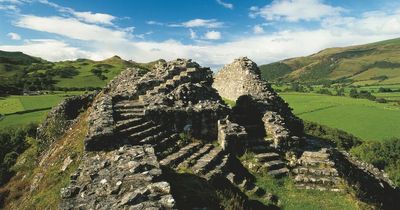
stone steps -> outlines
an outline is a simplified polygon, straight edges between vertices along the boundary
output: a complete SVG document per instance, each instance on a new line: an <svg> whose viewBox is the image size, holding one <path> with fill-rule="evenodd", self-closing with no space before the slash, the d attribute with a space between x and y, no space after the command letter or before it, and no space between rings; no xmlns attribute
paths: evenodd
<svg viewBox="0 0 400 210"><path fill-rule="evenodd" d="M206 154L212 149L215 147L211 144L205 144L204 146L200 148L197 152L193 153L191 156L186 159L176 167L176 169L184 167L185 168L191 167L197 160Z"/></svg>
<svg viewBox="0 0 400 210"><path fill-rule="evenodd" d="M144 112L142 113L125 113L119 114L119 120L125 120L135 118L139 118L144 116Z"/></svg>
<svg viewBox="0 0 400 210"><path fill-rule="evenodd" d="M179 139L179 135L177 134L172 134L162 139L158 142L155 145L155 149L157 156L159 159L163 159L173 153L177 152L180 148L178 144Z"/></svg>
<svg viewBox="0 0 400 210"><path fill-rule="evenodd" d="M292 171L295 176L294 181L296 182L296 186L300 189L308 189L325 190L340 191L339 186L341 179L338 175L338 171L334 167L335 165L333 161L330 160L330 154L327 148L323 148L319 151L305 151L299 159L298 162L299 166L293 169Z"/></svg>
<svg viewBox="0 0 400 210"><path fill-rule="evenodd" d="M195 68L191 69L192 68L189 68L184 71L181 71L179 74L175 75L171 78L166 79L164 82L150 90L146 91L145 95L139 96L139 100L140 99L144 100L147 96L151 96L156 95L162 93L167 93L181 84L189 82L192 75L193 75L198 72Z"/></svg>
<svg viewBox="0 0 400 210"><path fill-rule="evenodd" d="M210 152L203 156L194 164L192 168L194 173L199 175L203 175L206 173L216 165L220 159L224 154L224 152L221 147L214 147Z"/></svg>
<svg viewBox="0 0 400 210"><path fill-rule="evenodd" d="M168 133L167 131L162 131L158 133L157 134L148 136L141 140L140 143L145 144L154 144L158 142L169 134Z"/></svg>
<svg viewBox="0 0 400 210"><path fill-rule="evenodd" d="M264 165L268 170L269 171L280 169L286 167L286 166L285 162L284 162L280 160L272 160L274 161L269 161L264 163Z"/></svg>
<svg viewBox="0 0 400 210"><path fill-rule="evenodd" d="M295 168L291 171L295 174L305 174L321 176L323 175L326 176L337 176L339 175L337 170L334 168L312 168L302 167L299 167Z"/></svg>
<svg viewBox="0 0 400 210"><path fill-rule="evenodd" d="M139 142L147 137L154 135L161 132L162 126L160 125L156 125L139 132L135 133L128 136L128 139L129 141L139 143Z"/></svg>
<svg viewBox="0 0 400 210"><path fill-rule="evenodd" d="M117 130L121 130L134 126L139 125L145 122L146 121L142 118L130 118L132 119L122 120L118 121L116 124L116 128Z"/></svg>
<svg viewBox="0 0 400 210"><path fill-rule="evenodd" d="M332 167L336 164L332 161L328 160L320 160L310 159L308 160L302 160L301 159L300 164L307 167L319 167L323 168L328 167Z"/></svg>
<svg viewBox="0 0 400 210"><path fill-rule="evenodd" d="M122 108L124 109L118 108L120 109L116 109L115 112L119 114L126 113L140 113L144 112L144 108Z"/></svg>
<svg viewBox="0 0 400 210"><path fill-rule="evenodd" d="M282 168L268 171L268 173L269 175L274 177L277 178L287 175L289 173L289 169L285 167Z"/></svg>
<svg viewBox="0 0 400 210"><path fill-rule="evenodd" d="M341 192L344 190L339 188L331 186L324 186L313 184L309 184L302 183L298 184L295 184L295 187L298 189L311 190L328 191L337 192Z"/></svg>
<svg viewBox="0 0 400 210"><path fill-rule="evenodd" d="M113 105L114 109L124 109L137 108L141 109L139 108L143 108L147 105L142 102L138 100L124 100L126 101L121 101L116 103L116 104Z"/></svg>
<svg viewBox="0 0 400 210"><path fill-rule="evenodd" d="M118 131L122 135L129 135L142 131L146 130L151 127L155 124L149 121L146 121L142 123L141 124L132 126Z"/></svg>
<svg viewBox="0 0 400 210"><path fill-rule="evenodd" d="M181 162L186 158L193 154L201 145L201 144L197 142L193 142L182 148L178 151L168 156L160 161L160 163L161 165L173 167L177 165Z"/></svg>
<svg viewBox="0 0 400 210"><path fill-rule="evenodd" d="M267 153L260 153L255 155L255 160L261 162L266 162L275 160L279 160L280 158L279 154L273 152L269 152Z"/></svg>
<svg viewBox="0 0 400 210"><path fill-rule="evenodd" d="M341 179L337 177L319 176L301 175L297 175L294 180L296 181L294 182L306 183L310 183L324 185L336 185L340 183Z"/></svg>
<svg viewBox="0 0 400 210"><path fill-rule="evenodd" d="M219 163L212 169L206 173L205 173L204 177L208 180L209 180L216 176L223 174L228 162L229 156L225 154L220 163Z"/></svg>

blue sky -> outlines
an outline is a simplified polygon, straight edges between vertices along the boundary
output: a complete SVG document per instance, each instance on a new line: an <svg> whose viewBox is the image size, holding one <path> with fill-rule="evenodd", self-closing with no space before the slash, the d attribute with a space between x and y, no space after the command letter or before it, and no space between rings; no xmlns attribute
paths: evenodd
<svg viewBox="0 0 400 210"><path fill-rule="evenodd" d="M217 67L230 62L236 57L247 56L260 64L297 56L307 55L328 47L336 47L360 44L400 37L400 1L354 0L276 0L272 1L256 0L133 0L82 1L74 0L65 1L51 0L0 0L0 50L20 51L54 61L79 58L83 57L98 60L117 55L127 59L144 62L162 58L169 60L179 57L191 58L206 66Z"/></svg>

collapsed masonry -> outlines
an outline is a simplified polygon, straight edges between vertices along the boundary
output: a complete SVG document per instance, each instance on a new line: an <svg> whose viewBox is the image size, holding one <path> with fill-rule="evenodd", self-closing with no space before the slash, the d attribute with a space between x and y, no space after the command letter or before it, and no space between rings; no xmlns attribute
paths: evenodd
<svg viewBox="0 0 400 210"><path fill-rule="evenodd" d="M255 183L255 178L248 171L260 172L267 171L271 176L280 177L289 174L289 166L297 169L298 178L306 169L308 177L313 169L307 169L307 153L303 152L303 158L291 160L292 166L284 160L285 152L294 151L298 152L303 139L303 124L291 111L288 105L274 91L269 84L261 80L259 70L256 64L247 58L240 58L221 69L214 79L211 71L190 60L179 59L169 62L160 61L152 71L147 72L137 69L127 69L109 83L105 89L97 95L93 103L89 118L89 130L85 143L86 154L77 172L71 175L71 184L62 190L62 198L61 209L149 209L171 209L179 207L179 202L173 195L173 187L165 178L168 171L185 171L209 181L222 178L243 193L243 197L248 199L245 193L250 192L265 198L274 198ZM241 163L236 157L247 151L255 153L255 163ZM221 97L236 101L236 106L230 109ZM323 155L323 161L330 163L330 155ZM332 175L337 176L333 163L332 167ZM337 189L336 186L328 189Z"/></svg>

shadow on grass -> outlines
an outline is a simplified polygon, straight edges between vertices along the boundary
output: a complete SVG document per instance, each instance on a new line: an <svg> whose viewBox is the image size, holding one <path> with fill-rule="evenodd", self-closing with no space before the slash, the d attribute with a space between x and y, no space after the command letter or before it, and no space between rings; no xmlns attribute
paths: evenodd
<svg viewBox="0 0 400 210"><path fill-rule="evenodd" d="M267 206L260 202L255 200L251 200L236 187L229 182L225 177L216 177L209 181L205 179L190 173L178 173L168 168L163 168L165 176L164 179L171 184L171 192L176 202L176 208L180 209L243 209L250 210L279 209L277 206Z"/></svg>

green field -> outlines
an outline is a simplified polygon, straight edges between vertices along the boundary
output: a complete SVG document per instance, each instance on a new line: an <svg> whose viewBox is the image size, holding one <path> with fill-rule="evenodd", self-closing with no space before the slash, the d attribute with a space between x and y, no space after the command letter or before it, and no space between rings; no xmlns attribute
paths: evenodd
<svg viewBox="0 0 400 210"><path fill-rule="evenodd" d="M366 140L374 140L378 141L394 137L400 137L400 132L399 126L400 122L400 107L390 104L381 104L371 101L363 99L354 99L347 97L330 96L310 93L288 93L284 92L279 94L289 103L289 105L293 108L296 115L305 120L311 121L331 127L340 129Z"/></svg>
<svg viewBox="0 0 400 210"><path fill-rule="evenodd" d="M78 91L63 93L65 92L57 92L53 94L46 95L30 96L18 96L0 97L0 114L5 115L3 119L0 122L0 128L5 127L19 125L23 125L27 124L31 122L38 122L42 120L45 116L48 111L54 106L58 104L61 100L69 96L82 94L84 92ZM27 111L27 113L17 113L15 112Z"/></svg>

